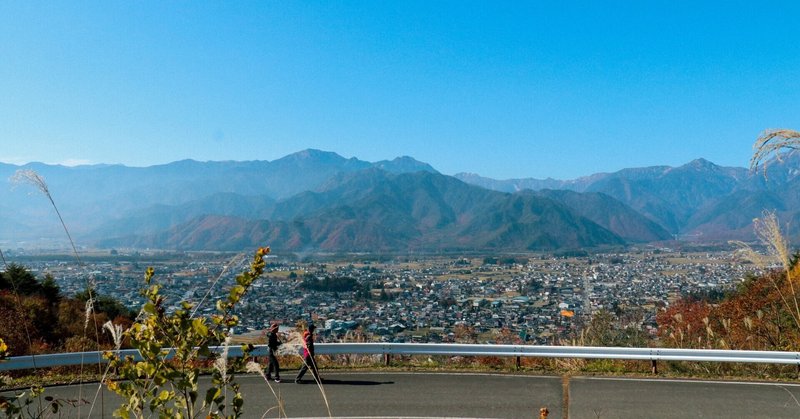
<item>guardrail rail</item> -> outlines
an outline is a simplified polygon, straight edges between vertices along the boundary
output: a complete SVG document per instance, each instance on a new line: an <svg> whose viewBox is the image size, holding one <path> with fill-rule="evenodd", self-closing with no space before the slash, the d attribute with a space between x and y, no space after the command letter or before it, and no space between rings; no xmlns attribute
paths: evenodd
<svg viewBox="0 0 800 419"><path fill-rule="evenodd" d="M560 346L464 344L400 343L317 343L315 347L317 355L361 354L368 355L400 355L484 356L517 357L517 362L522 357L605 359L640 360L651 360L654 373L657 361L735 362L740 363L793 364L800 368L800 352L690 349ZM11 357L0 363L0 371L102 363L108 362L102 357L103 351L90 352L62 353ZM266 356L268 349L266 345L256 345L251 356ZM138 350L132 349L116 351L122 356L132 356L136 359L141 359ZM241 346L233 345L228 348L228 357L242 356ZM171 349L165 349L163 358L168 359L173 355ZM222 353L224 347L213 347L214 352Z"/></svg>

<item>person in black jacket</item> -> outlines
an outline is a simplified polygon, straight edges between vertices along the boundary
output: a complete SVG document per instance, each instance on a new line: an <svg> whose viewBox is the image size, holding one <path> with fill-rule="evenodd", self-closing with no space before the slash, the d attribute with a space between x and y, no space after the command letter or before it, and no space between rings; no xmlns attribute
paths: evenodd
<svg viewBox="0 0 800 419"><path fill-rule="evenodd" d="M266 376L268 380L272 379L272 372L275 371L275 377L274 381L280 383L280 367L276 355L277 349L283 343L278 338L278 331L279 327L278 324L274 324L269 328L268 341L268 349L269 364L267 374Z"/></svg>

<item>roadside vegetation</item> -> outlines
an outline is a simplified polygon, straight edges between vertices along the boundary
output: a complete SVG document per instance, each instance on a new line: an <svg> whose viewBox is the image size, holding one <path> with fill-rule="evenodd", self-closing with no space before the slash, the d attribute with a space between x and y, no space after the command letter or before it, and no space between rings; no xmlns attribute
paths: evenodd
<svg viewBox="0 0 800 419"><path fill-rule="evenodd" d="M147 300L134 324L126 330L112 323L108 326L114 339L116 351L121 348L123 339L127 339L132 347L138 350L143 359L135 360L131 357L121 357L114 350L106 352L105 356L109 361L107 371L116 370L114 378L105 375L102 380L106 387L123 398L124 402L113 414L119 418L146 417L156 413L159 417L184 418L207 417L241 417L244 401L234 375L240 372L262 372L264 367L248 361L251 345L241 345L242 357L227 358L230 341L229 329L235 327L239 321L233 310L264 270L264 257L270 252L267 246L256 251L249 269L238 276L226 299L216 301L217 312L209 317L193 317L193 305L187 302L181 303L181 308L172 313L166 313L166 302L160 293L161 286L153 280L155 272L149 267L145 275L146 288L141 292ZM199 380L202 364L211 362L211 385L204 394L200 394ZM222 353L212 351L211 346L224 346ZM170 361L164 358L168 349L173 347Z"/></svg>
<svg viewBox="0 0 800 419"><path fill-rule="evenodd" d="M114 347L109 334L90 332L91 337L84 337L86 322L86 308L90 292L86 290L74 296L64 296L52 276L48 275L38 279L22 265L11 263L0 275L0 318L4 319L0 324L0 334L8 346L11 356L64 352L72 352L96 350L98 341L102 350ZM101 325L110 320L124 327L129 327L136 315L110 296L96 296L89 321Z"/></svg>
<svg viewBox="0 0 800 419"><path fill-rule="evenodd" d="M691 296L681 299L659 314L658 319L660 342L668 347L686 348L792 351L800 350L800 257L800 252L792 251L775 212L765 209L763 215L753 221L754 229L766 252L761 254L745 243L737 243L741 259L767 271L764 275L747 277L735 291L718 300ZM767 162L782 162L787 153L794 153L800 146L800 132L786 129L767 130L756 140L750 165L751 173L763 168L763 175L768 182ZM730 371L732 367L719 365L713 366L682 364L685 369L699 368L723 372ZM747 366L746 370L766 371L768 367ZM793 368L795 376L798 370Z"/></svg>

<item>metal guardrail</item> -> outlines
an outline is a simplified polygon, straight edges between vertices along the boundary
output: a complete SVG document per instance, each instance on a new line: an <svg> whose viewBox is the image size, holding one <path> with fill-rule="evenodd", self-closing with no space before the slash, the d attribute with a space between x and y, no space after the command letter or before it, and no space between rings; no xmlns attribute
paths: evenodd
<svg viewBox="0 0 800 419"><path fill-rule="evenodd" d="M561 346L454 344L407 343L320 343L315 345L317 355L357 354L372 355L423 355L468 356L529 357L558 358L610 359L662 361L730 362L745 363L788 364L800 365L800 352L687 349ZM0 363L0 371L103 363L108 362L102 357L103 352L78 352L11 357ZM266 356L268 350L266 345L257 345L251 353L252 356ZM233 345L228 348L228 357L242 356L241 346ZM130 356L140 359L139 351L131 349L118 351L121 356ZM165 359L171 358L172 354L168 349L164 354ZM213 347L214 352L222 353L223 347Z"/></svg>

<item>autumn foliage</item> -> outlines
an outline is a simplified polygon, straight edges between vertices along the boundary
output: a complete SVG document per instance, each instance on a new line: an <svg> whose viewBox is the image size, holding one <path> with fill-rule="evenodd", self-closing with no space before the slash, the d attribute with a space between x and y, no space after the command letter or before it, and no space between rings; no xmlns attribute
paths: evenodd
<svg viewBox="0 0 800 419"><path fill-rule="evenodd" d="M800 329L792 317L793 304L800 299L800 295L794 294L796 289L787 277L787 272L783 270L776 270L760 276L747 278L736 291L719 303L689 298L680 300L672 304L658 315L659 335L665 345L670 347L749 350L784 350L795 351L800 349ZM800 266L796 265L789 272L788 278L797 279L800 275Z"/></svg>
<svg viewBox="0 0 800 419"><path fill-rule="evenodd" d="M11 263L0 273L0 319L0 334L9 348L10 354L14 356L55 352L73 352L94 350L111 347L111 340L108 334L94 328L94 324L102 324L109 320L125 325L131 323L131 313L118 302L107 297L94 298L94 309L87 314L86 307L87 293L72 297L63 296L52 278L48 276L39 280L23 266Z"/></svg>

